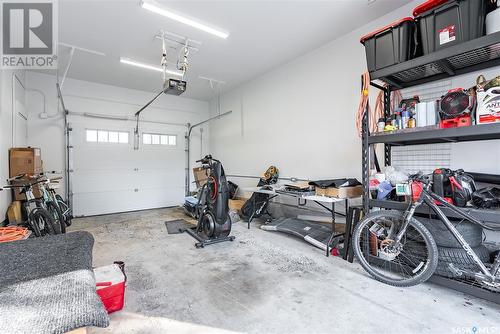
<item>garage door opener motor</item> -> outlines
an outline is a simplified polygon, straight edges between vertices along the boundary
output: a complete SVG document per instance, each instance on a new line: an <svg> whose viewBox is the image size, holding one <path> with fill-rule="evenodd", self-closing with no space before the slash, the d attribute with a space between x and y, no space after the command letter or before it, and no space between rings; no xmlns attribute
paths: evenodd
<svg viewBox="0 0 500 334"><path fill-rule="evenodd" d="M196 161L201 163L203 168L207 170L207 181L202 187L198 195L199 201L199 214L197 226L191 229L184 230L199 242L194 244L198 248L202 248L206 245L227 241L232 241L236 238L229 235L231 231L231 222L229 214L229 189L224 170L220 161L215 159L210 155L206 155L203 159Z"/></svg>

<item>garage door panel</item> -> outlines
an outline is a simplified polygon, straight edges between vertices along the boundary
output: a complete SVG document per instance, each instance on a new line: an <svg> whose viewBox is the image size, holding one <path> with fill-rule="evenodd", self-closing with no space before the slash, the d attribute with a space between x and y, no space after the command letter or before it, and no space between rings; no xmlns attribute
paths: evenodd
<svg viewBox="0 0 500 334"><path fill-rule="evenodd" d="M153 188L158 187L158 184L162 185L165 187L184 187L184 173L177 172L173 176L170 171L165 171L151 170L149 171L143 171L137 174L139 189L146 188Z"/></svg>
<svg viewBox="0 0 500 334"><path fill-rule="evenodd" d="M102 169L98 170L85 170L75 171L73 174L73 189L74 193L86 192L105 192L115 190L133 190L138 182L137 173L131 170L121 170Z"/></svg>
<svg viewBox="0 0 500 334"><path fill-rule="evenodd" d="M74 161L75 169L87 170L88 169L109 169L130 167L134 166L135 157L131 155L132 147L99 147L96 145L76 149L79 155L75 154L73 161Z"/></svg>
<svg viewBox="0 0 500 334"><path fill-rule="evenodd" d="M159 145L144 145L140 143L138 151L133 148L133 135L130 127L124 126L124 122L100 122L93 119L78 118L78 122L72 123L74 130L72 134L73 144L72 164L73 172L72 177L74 214L78 216L103 214L172 206L181 205L184 197L185 160L184 137L183 132L170 126L152 126L141 128L141 132L172 135L177 135L177 142L175 146ZM129 144L86 142L86 129L129 132Z"/></svg>
<svg viewBox="0 0 500 334"><path fill-rule="evenodd" d="M184 187L170 187L166 188L153 188L147 189L143 188L139 190L137 194L138 199L135 204L138 209L145 209L152 208L167 207L178 206L180 203L177 201L171 199L181 198L181 200L184 196Z"/></svg>

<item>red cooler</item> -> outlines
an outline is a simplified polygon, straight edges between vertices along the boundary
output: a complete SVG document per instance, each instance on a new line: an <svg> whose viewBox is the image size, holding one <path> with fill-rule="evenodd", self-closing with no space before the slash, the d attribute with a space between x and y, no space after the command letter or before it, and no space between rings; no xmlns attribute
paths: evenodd
<svg viewBox="0 0 500 334"><path fill-rule="evenodd" d="M126 277L124 271L124 266L122 262L115 262L114 264L106 266L95 268L94 273L96 281L96 287L97 293L101 299L108 313L110 313L121 310L124 304L124 298Z"/></svg>

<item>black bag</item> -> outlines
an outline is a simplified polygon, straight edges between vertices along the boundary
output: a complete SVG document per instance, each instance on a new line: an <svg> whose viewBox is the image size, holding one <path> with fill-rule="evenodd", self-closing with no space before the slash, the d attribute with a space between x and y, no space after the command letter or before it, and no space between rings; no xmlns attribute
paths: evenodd
<svg viewBox="0 0 500 334"><path fill-rule="evenodd" d="M489 188L484 188L476 191L472 194L472 198L473 202L476 207L481 208L490 209L500 207L500 189L495 187L487 187Z"/></svg>
<svg viewBox="0 0 500 334"><path fill-rule="evenodd" d="M236 197L238 190L238 185L230 181L228 181L229 195L229 197L230 199L234 199Z"/></svg>
<svg viewBox="0 0 500 334"><path fill-rule="evenodd" d="M257 193L253 193L251 197L245 202L241 209L241 215L244 221L248 221L253 214L254 214L253 218L257 218L261 216L265 213L268 205L269 194ZM261 187L269 184L265 180L261 178L258 183L256 187ZM255 211L259 210L259 212Z"/></svg>

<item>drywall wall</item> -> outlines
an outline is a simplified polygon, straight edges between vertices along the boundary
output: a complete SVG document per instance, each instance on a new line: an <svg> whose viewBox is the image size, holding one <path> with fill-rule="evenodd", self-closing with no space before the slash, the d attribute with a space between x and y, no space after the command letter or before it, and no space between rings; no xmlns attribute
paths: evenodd
<svg viewBox="0 0 500 334"><path fill-rule="evenodd" d="M415 1L291 62L274 69L221 96L222 111L233 110L232 115L211 124L211 152L223 161L228 174L249 175L261 175L268 165L273 164L279 167L281 176L308 179L316 179L351 176L361 177L361 142L354 127L359 98L360 76L367 69L364 48L359 42L359 37L401 17L410 16L413 8L422 1ZM453 146L453 151L462 153L456 154L452 166L466 168L471 159L465 159L462 150L468 150L474 157L474 171L500 173L499 153L486 163L484 157L491 157L490 151L500 152L499 141L483 145L483 149L467 143ZM449 83L450 87L469 87L473 85L478 72L454 78ZM257 181L250 179L233 179L241 185L253 185ZM483 72L490 78L500 74L500 67ZM211 102L211 115L217 114L217 104L215 100ZM371 102L375 100L376 89L371 89Z"/></svg>
<svg viewBox="0 0 500 334"><path fill-rule="evenodd" d="M25 108L25 89L24 91L25 71L20 71L2 70L0 73L0 164L0 187L5 184L5 181L9 176L8 149L14 146L22 146L26 145L26 120L22 117L26 115ZM0 221L3 221L6 210L11 201L11 195L10 191L0 191L0 212L2 216Z"/></svg>
<svg viewBox="0 0 500 334"><path fill-rule="evenodd" d="M41 148L45 170L63 171L65 166L64 119L61 110L58 106L55 76L32 72L27 72L26 81L28 86L38 90L43 94L35 93L27 95L27 107L29 111L28 132L28 144L32 146ZM154 96L155 92L147 92L88 82L67 78L62 88L66 108L73 114L90 114L105 115L113 117L128 117L127 125L132 130L135 125L133 116L135 112ZM208 102L189 99L181 97L164 95L160 98L146 111L141 116L141 120L148 121L180 123L179 128L187 129L181 124L194 124L209 117ZM209 145L208 140L209 136L208 125L193 130L191 149L191 156L192 166L194 166L194 160L199 159L202 154L207 154ZM44 112L43 96L45 96L45 112L50 116L44 119L39 115ZM76 120L84 116L70 115L70 119ZM203 145L201 144L200 129L203 129ZM103 121L107 124L114 122L119 122L123 126L123 121Z"/></svg>

